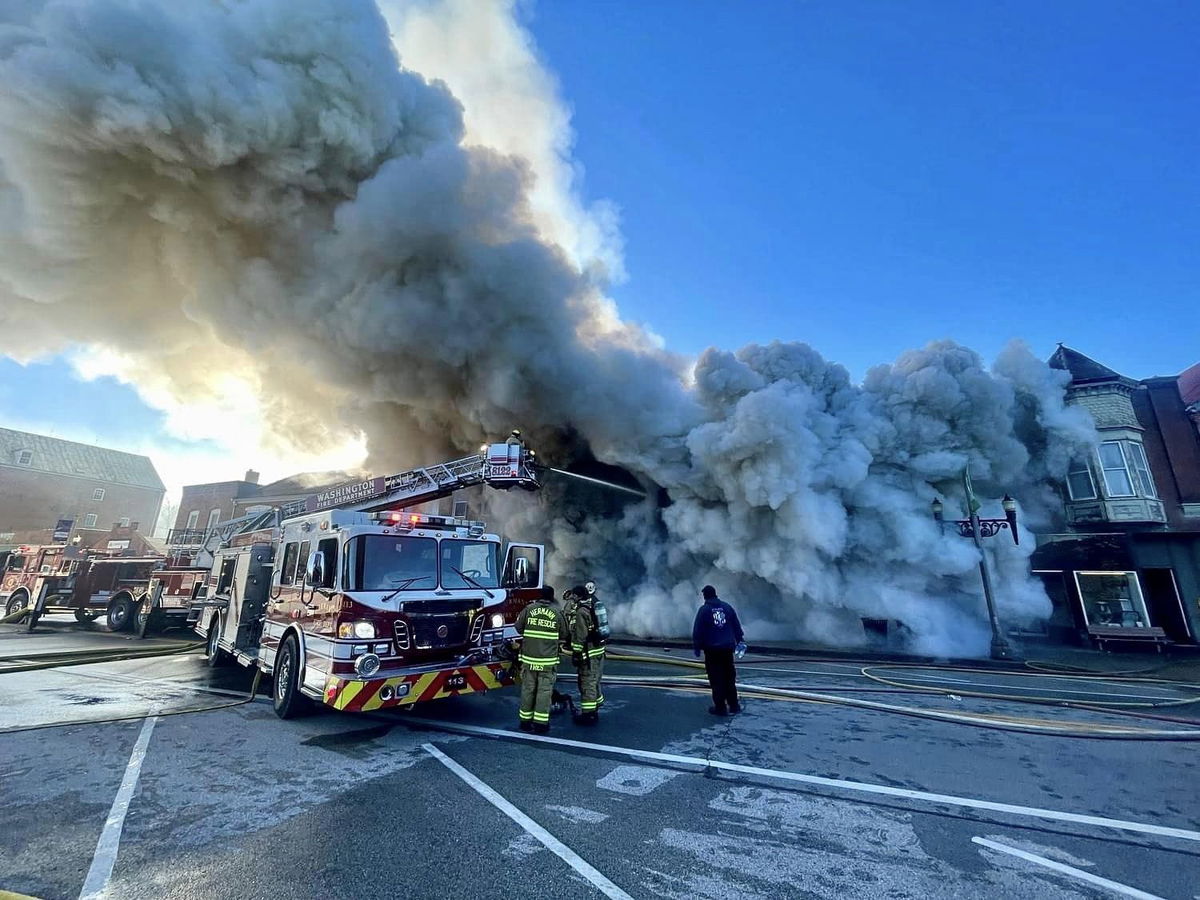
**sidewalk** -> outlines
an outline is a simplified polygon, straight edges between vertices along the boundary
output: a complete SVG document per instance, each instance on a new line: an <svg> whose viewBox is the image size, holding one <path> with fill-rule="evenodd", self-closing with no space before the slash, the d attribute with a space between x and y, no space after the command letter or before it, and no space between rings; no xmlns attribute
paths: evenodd
<svg viewBox="0 0 1200 900"><path fill-rule="evenodd" d="M966 668L1033 671L1041 667L1079 670L1078 674L1122 673L1134 677L1156 678L1200 683L1200 647L1177 648L1159 653L1129 652L1105 652L1088 648L1038 643L1013 644L1021 658L1013 661L1000 661L982 658L933 657L891 649L866 647L842 649L795 641L766 641L748 644L748 653L772 656L793 656L834 661L839 660L878 665L885 663L917 665L961 666ZM648 639L624 635L612 635L609 643L684 652L691 658L692 643L685 638Z"/></svg>

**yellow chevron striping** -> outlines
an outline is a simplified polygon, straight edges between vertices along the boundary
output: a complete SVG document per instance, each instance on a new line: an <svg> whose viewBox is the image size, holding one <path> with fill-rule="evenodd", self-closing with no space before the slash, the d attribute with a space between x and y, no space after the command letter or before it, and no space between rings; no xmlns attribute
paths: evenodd
<svg viewBox="0 0 1200 900"><path fill-rule="evenodd" d="M344 710L349 704L365 686L365 682L355 681L345 681L334 705L337 710Z"/></svg>

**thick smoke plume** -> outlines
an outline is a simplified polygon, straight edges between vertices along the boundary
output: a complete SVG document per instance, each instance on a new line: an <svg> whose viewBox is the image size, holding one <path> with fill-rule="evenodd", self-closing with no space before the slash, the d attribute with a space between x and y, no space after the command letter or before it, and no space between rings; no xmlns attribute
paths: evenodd
<svg viewBox="0 0 1200 900"><path fill-rule="evenodd" d="M603 288L621 269L611 209L584 209L576 191L567 117L509 3L374 4L363 0L198 0L168 4L134 0L33 0L0 9L0 322L24 342L7 350L26 359L86 344L160 406L209 410L200 429L223 439L312 451L365 440L368 468L381 472L466 449L519 423L543 453L564 464L595 460L623 467L641 480L652 499L632 505L557 484L536 505L506 497L491 501L511 535L549 536L555 576L595 575L614 604L618 626L646 635L686 632L700 584L711 582L741 605L756 637L806 637L844 645L861 639L860 616L900 619L925 651L971 653L987 647L973 546L939 532L927 512L934 494L952 497L964 464L985 492L1012 491L1030 524L1054 505L1048 484L1092 435L1084 416L1063 406L1063 381L1019 346L1008 349L989 370L970 349L936 343L871 371L861 385L806 345L778 343L684 360L617 315ZM1013 623L1046 616L1049 601L1026 573L1027 540L1018 548L995 541L1002 612Z"/></svg>

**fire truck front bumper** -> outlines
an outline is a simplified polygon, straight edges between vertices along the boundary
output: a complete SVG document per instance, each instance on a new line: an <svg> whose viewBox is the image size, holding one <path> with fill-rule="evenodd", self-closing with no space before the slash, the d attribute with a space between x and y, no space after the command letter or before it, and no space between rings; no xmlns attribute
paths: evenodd
<svg viewBox="0 0 1200 900"><path fill-rule="evenodd" d="M514 684L510 662L497 661L402 675L384 673L372 678L334 675L327 677L322 697L323 702L337 710L350 712L370 711L506 687Z"/></svg>

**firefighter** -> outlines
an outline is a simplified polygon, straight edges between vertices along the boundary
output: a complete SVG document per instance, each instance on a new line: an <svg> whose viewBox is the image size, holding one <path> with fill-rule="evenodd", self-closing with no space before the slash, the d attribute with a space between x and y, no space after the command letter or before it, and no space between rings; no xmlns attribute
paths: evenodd
<svg viewBox="0 0 1200 900"><path fill-rule="evenodd" d="M705 585L702 590L703 604L698 611L694 622L693 633L694 654L698 658L703 654L714 705L708 711L718 716L741 712L741 708L736 687L735 652L740 648L744 649L744 634L736 612L732 606L719 598L713 585Z"/></svg>
<svg viewBox="0 0 1200 900"><path fill-rule="evenodd" d="M555 602L553 587L545 586L543 590L542 599L529 605L520 613L515 626L522 639L519 661L520 666L521 696L519 712L520 730L543 734L549 730L550 709L559 660L560 648L569 641L565 617Z"/></svg>
<svg viewBox="0 0 1200 900"><path fill-rule="evenodd" d="M581 701L581 714L578 720L580 724L593 725L597 723L599 711L604 702L601 683L605 653L605 643L607 636L607 615L595 595L595 582L589 582L585 585L573 587L563 596L567 600L565 609L570 635L572 659L577 671L577 680ZM597 612L605 612L602 617Z"/></svg>

